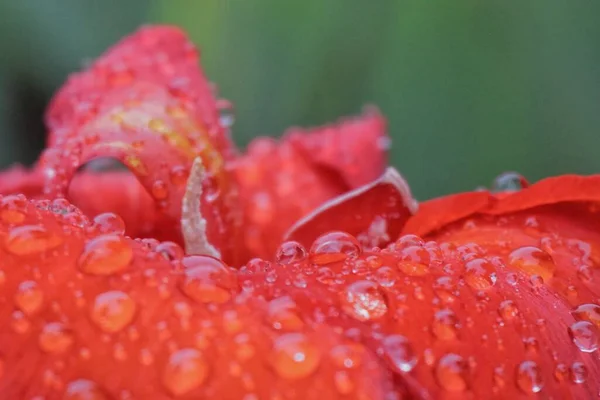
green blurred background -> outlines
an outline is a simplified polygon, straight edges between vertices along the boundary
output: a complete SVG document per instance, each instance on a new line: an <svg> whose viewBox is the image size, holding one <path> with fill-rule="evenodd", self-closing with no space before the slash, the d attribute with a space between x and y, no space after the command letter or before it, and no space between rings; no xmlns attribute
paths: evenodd
<svg viewBox="0 0 600 400"><path fill-rule="evenodd" d="M236 104L235 138L241 146L257 135L278 135L289 125L317 125L359 112L364 104L377 104L387 117L393 141L391 160L407 177L416 195L421 199L489 184L498 173L515 169L532 180L560 173L600 173L600 0L555 0L413 0L218 0L93 1L73 0L8 0L0 2L0 165L34 161L44 144L43 111L51 96L69 74L141 24L155 22L178 24L187 30L201 48L203 65L210 78L219 85L221 94Z"/></svg>

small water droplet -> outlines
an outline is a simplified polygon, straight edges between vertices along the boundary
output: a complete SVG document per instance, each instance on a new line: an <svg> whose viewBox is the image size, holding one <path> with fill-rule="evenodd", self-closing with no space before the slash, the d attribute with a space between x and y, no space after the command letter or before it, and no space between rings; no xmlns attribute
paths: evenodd
<svg viewBox="0 0 600 400"><path fill-rule="evenodd" d="M20 334L24 334L28 332L30 328L31 324L29 320L28 320L23 312L19 311L13 311L11 321L11 326L14 331Z"/></svg>
<svg viewBox="0 0 600 400"><path fill-rule="evenodd" d="M531 246L525 246L512 251L509 256L509 263L513 268L530 276L534 275L538 275L542 278L544 282L548 282L553 277L556 267L552 258L549 254L539 248Z"/></svg>
<svg viewBox="0 0 600 400"><path fill-rule="evenodd" d="M311 258L314 263L320 265L324 265L345 260L347 258L354 258L361 254L361 246L355 237L347 233L338 231L334 231L325 234L316 239L312 245L310 251Z"/></svg>
<svg viewBox="0 0 600 400"><path fill-rule="evenodd" d="M283 378L293 380L305 378L313 374L320 364L321 354L317 346L313 343L302 333L288 333L277 338L274 343L271 358L271 364L278 375Z"/></svg>
<svg viewBox="0 0 600 400"><path fill-rule="evenodd" d="M398 373L405 372L409 372L414 368L417 363L417 358L409 341L403 336L396 334L385 337L382 343L382 348L384 356L391 368Z"/></svg>
<svg viewBox="0 0 600 400"><path fill-rule="evenodd" d="M520 390L527 394L534 393L539 393L542 389L544 385L542 378L541 371L538 365L533 361L524 361L517 367L516 374L516 383Z"/></svg>
<svg viewBox="0 0 600 400"><path fill-rule="evenodd" d="M568 372L568 369L566 365L562 363L559 363L556 367L554 371L554 378L559 382L560 382L564 381L567 376Z"/></svg>
<svg viewBox="0 0 600 400"><path fill-rule="evenodd" d="M134 317L136 310L136 303L124 292L115 290L106 292L99 295L95 298L91 311L91 320L103 331L109 333L114 333L123 329L131 323Z"/></svg>
<svg viewBox="0 0 600 400"><path fill-rule="evenodd" d="M439 339L444 340L451 340L456 339L457 335L457 329L458 321L453 311L446 309L444 310L440 310L435 313L434 318L432 325L432 331L435 336Z"/></svg>
<svg viewBox="0 0 600 400"><path fill-rule="evenodd" d="M31 255L55 249L63 243L64 239L60 236L47 230L44 226L36 225L26 225L11 229L5 239L5 247L7 251L15 255Z"/></svg>
<svg viewBox="0 0 600 400"><path fill-rule="evenodd" d="M570 336L573 342L581 352L592 352L598 349L599 345L599 334L598 327L589 321L578 321L571 325L568 330Z"/></svg>
<svg viewBox="0 0 600 400"><path fill-rule="evenodd" d="M385 287L391 287L395 284L397 276L396 275L396 271L392 268L388 266L383 266L378 268L375 274L375 279L379 284L380 286Z"/></svg>
<svg viewBox="0 0 600 400"><path fill-rule="evenodd" d="M337 391L341 394L345 396L351 394L354 390L354 382L350 375L349 375L347 371L336 371L334 375L334 383Z"/></svg>
<svg viewBox="0 0 600 400"><path fill-rule="evenodd" d="M93 275L109 275L121 272L129 266L133 258L133 250L125 237L112 234L97 237L88 242L78 260L79 269L83 272Z"/></svg>
<svg viewBox="0 0 600 400"><path fill-rule="evenodd" d="M430 257L429 252L424 247L413 245L404 248L400 253L400 260L397 264L397 266L404 274L411 276L422 276L429 273L429 267Z"/></svg>
<svg viewBox="0 0 600 400"><path fill-rule="evenodd" d="M43 304L44 299L44 295L37 283L34 281L23 281L18 287L14 299L16 306L26 314L31 315L39 311Z"/></svg>
<svg viewBox="0 0 600 400"><path fill-rule="evenodd" d="M183 258L183 265L186 267L184 273L184 279L181 285L181 290L190 298L200 303L224 303L228 301L236 290L238 286L236 277L221 261L211 257L205 256L189 256Z"/></svg>
<svg viewBox="0 0 600 400"><path fill-rule="evenodd" d="M492 287L496 283L497 279L496 269L492 264L492 263L484 259L478 258L466 262L465 266L465 281L473 290L486 290Z"/></svg>
<svg viewBox="0 0 600 400"><path fill-rule="evenodd" d="M69 383L66 388L63 398L63 400L108 400L109 398L98 385L94 382L89 380L83 379L79 379Z"/></svg>
<svg viewBox="0 0 600 400"><path fill-rule="evenodd" d="M329 355L333 363L337 368L344 369L356 369L361 365L365 356L365 349L361 344L351 342L350 343L338 345L331 349Z"/></svg>
<svg viewBox="0 0 600 400"><path fill-rule="evenodd" d="M307 252L305 248L299 243L295 241L288 241L281 244L278 249L276 253L276 261L283 265L288 265L304 261L307 257Z"/></svg>
<svg viewBox="0 0 600 400"><path fill-rule="evenodd" d="M289 331L296 331L301 329L304 327L304 323L300 316L295 302L289 296L284 296L275 299L269 302L267 319L270 325L276 330Z"/></svg>
<svg viewBox="0 0 600 400"><path fill-rule="evenodd" d="M501 302L498 309L499 314L505 322L509 322L515 318L519 315L519 311L515 303L511 300L506 300Z"/></svg>
<svg viewBox="0 0 600 400"><path fill-rule="evenodd" d="M98 215L93 219L93 227L99 232L103 234L110 234L123 235L125 232L125 223L123 219L118 215L114 213L110 212L106 212Z"/></svg>
<svg viewBox="0 0 600 400"><path fill-rule="evenodd" d="M468 374L467 363L460 355L450 353L443 356L439 361L436 367L435 375L439 385L445 390L451 392L462 392L468 389L467 372Z"/></svg>
<svg viewBox="0 0 600 400"><path fill-rule="evenodd" d="M360 321L374 320L382 317L387 313L388 309L386 296L378 285L374 282L362 280L346 286L345 290L340 293L340 299L343 309L347 314Z"/></svg>
<svg viewBox="0 0 600 400"><path fill-rule="evenodd" d="M506 172L501 174L495 178L492 184L491 190L493 193L518 191L529 186L529 184L525 178L520 174L516 172Z"/></svg>
<svg viewBox="0 0 600 400"><path fill-rule="evenodd" d="M162 380L163 384L169 393L175 396L180 396L185 395L200 387L206 380L209 370L209 365L200 351L192 348L186 348L177 351L171 354L163 372Z"/></svg>
<svg viewBox="0 0 600 400"><path fill-rule="evenodd" d="M442 302L446 303L450 303L455 302L456 298L453 293L455 289L455 284L451 277L445 276L437 278L433 285L433 289Z"/></svg>
<svg viewBox="0 0 600 400"><path fill-rule="evenodd" d="M588 372L587 368L584 363L580 362L574 362L571 366L569 370L569 375L572 382L578 384L585 383L588 376Z"/></svg>
<svg viewBox="0 0 600 400"><path fill-rule="evenodd" d="M170 261L178 260L184 257L185 253L182 247L178 244L174 242L170 241L164 241L157 245L155 249L154 249L157 253L161 254L164 258Z"/></svg>
<svg viewBox="0 0 600 400"><path fill-rule="evenodd" d="M73 342L73 335L65 326L65 325L59 322L45 324L41 331L38 339L38 343L42 351L49 353L61 353L67 350Z"/></svg>

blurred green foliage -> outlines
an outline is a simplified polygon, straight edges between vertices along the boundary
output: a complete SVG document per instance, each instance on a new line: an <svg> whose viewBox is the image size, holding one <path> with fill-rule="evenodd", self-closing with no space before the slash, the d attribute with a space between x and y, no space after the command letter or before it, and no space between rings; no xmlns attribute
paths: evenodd
<svg viewBox="0 0 600 400"><path fill-rule="evenodd" d="M202 62L210 78L219 85L221 95L236 103L235 138L241 146L260 134L278 135L289 125L316 125L359 112L364 104L377 104L388 118L393 142L391 161L404 173L418 197L425 198L488 184L501 171L516 170L533 180L558 173L600 173L600 159L596 152L600 145L600 2L586 0L423 1L383 0L369 2L360 0L178 0L133 1L27 0L0 3L0 165L18 160L32 162L42 145L42 113L47 101L69 72L80 68L83 60L99 55L104 49L144 22L172 23L184 27L202 50Z"/></svg>

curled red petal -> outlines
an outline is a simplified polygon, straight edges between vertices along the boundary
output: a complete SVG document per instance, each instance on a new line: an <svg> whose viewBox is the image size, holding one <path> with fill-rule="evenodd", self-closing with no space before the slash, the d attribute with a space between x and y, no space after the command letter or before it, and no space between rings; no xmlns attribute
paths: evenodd
<svg viewBox="0 0 600 400"><path fill-rule="evenodd" d="M317 397L359 399L384 399L390 388L390 376L369 350L343 337L326 324L298 326L294 331L281 331L271 326L269 304L241 293L234 273L218 260L198 256L168 261L163 252L172 245L138 241L118 234L104 234L89 224L83 214L63 200L29 202L22 196L0 197L0 299L4 305L0 310L0 391L4 398L78 398L111 399L126 395L133 398L170 399L174 397L193 398L277 398L304 399Z"/></svg>
<svg viewBox="0 0 600 400"><path fill-rule="evenodd" d="M389 167L384 174L374 181L330 200L323 204L292 226L285 236L285 240L294 240L309 246L321 233L329 231L344 231L356 236L365 247L383 247L398 237L405 223L411 215L417 211L418 207L417 203L412 196L408 185L402 176L393 168Z"/></svg>
<svg viewBox="0 0 600 400"><path fill-rule="evenodd" d="M270 258L287 230L298 220L328 200L376 179L385 171L385 147L380 144L386 140L385 123L380 114L368 110L362 116L343 120L336 124L310 130L290 129L279 142L269 138L257 138L249 145L247 152L236 161L235 172L244 209L245 245L249 250L249 255Z"/></svg>
<svg viewBox="0 0 600 400"><path fill-rule="evenodd" d="M209 226L208 235L211 243L220 248L225 259L234 262L235 239L240 217L236 191L224 166L234 153L233 145L219 122L217 107L208 83L198 66L198 52L180 29L159 26L143 28L118 44L82 73L72 76L52 102L47 115L47 123L50 129L50 146L41 160L46 178L45 191L49 197L65 196L69 193L68 188L77 169L96 158L115 158L126 166L139 180L153 198L158 216L151 235L181 242L181 206L190 169L195 158L201 157L206 170L204 196L200 201L202 209L210 208L213 212L204 214ZM152 221L146 221L147 228Z"/></svg>
<svg viewBox="0 0 600 400"><path fill-rule="evenodd" d="M29 197L37 197L43 192L43 184L44 178L40 171L36 169L29 169L21 165L14 165L5 170L0 172L0 194L17 194L19 193Z"/></svg>

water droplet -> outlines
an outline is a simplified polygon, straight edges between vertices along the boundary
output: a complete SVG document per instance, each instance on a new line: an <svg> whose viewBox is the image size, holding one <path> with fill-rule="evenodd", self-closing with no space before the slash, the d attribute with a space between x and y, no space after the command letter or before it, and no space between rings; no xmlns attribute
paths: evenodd
<svg viewBox="0 0 600 400"><path fill-rule="evenodd" d="M359 243L355 237L345 232L334 231L325 234L316 239L312 245L310 251L312 261L316 264L323 265L342 261L349 257L352 258L357 257L362 251Z"/></svg>
<svg viewBox="0 0 600 400"><path fill-rule="evenodd" d="M572 313L574 317L578 320L582 320L591 322L599 328L600 328L600 306L592 303L582 304L577 307Z"/></svg>
<svg viewBox="0 0 600 400"><path fill-rule="evenodd" d="M219 99L217 102L217 106L219 113L219 120L222 126L228 129L232 127L235 121L235 114L234 107L233 103L227 100L223 99Z"/></svg>
<svg viewBox="0 0 600 400"><path fill-rule="evenodd" d="M496 269L492 264L492 263L484 259L478 258L466 262L465 266L465 281L473 290L485 290L491 288L496 283L497 279Z"/></svg>
<svg viewBox="0 0 600 400"><path fill-rule="evenodd" d="M422 276L429 273L429 267L430 257L429 252L424 247L413 245L404 248L400 253L400 259L402 260L397 263L397 267L404 273L410 276Z"/></svg>
<svg viewBox="0 0 600 400"><path fill-rule="evenodd" d="M187 394L200 387L205 381L208 375L209 369L209 365L200 351L190 348L186 348L177 351L171 354L163 372L162 380L163 384L169 393L175 396L182 396Z"/></svg>
<svg viewBox="0 0 600 400"><path fill-rule="evenodd" d="M45 325L42 329L38 339L38 343L42 351L49 353L61 353L67 350L73 342L73 337L71 332L60 322L53 322Z"/></svg>
<svg viewBox="0 0 600 400"><path fill-rule="evenodd" d="M185 253L182 247L178 244L174 242L168 241L164 241L166 242L162 242L156 246L155 251L160 254L166 259L170 261L178 260L184 257Z"/></svg>
<svg viewBox="0 0 600 400"><path fill-rule="evenodd" d="M333 363L337 368L344 369L354 369L359 367L362 363L365 356L365 349L361 344L351 342L350 343L338 345L332 348L329 354Z"/></svg>
<svg viewBox="0 0 600 400"><path fill-rule="evenodd" d="M16 306L26 314L31 315L39 311L43 304L44 298L43 293L36 282L32 281L24 281L19 285L16 293L14 299Z"/></svg>
<svg viewBox="0 0 600 400"><path fill-rule="evenodd" d="M444 340L451 340L456 339L457 335L457 330L458 320L453 311L446 309L437 311L434 316L434 320L432 324L432 331L435 336L439 339Z"/></svg>
<svg viewBox="0 0 600 400"><path fill-rule="evenodd" d="M284 296L275 299L269 302L267 319L270 325L276 330L289 331L296 331L302 329L304 325L303 321L300 317L296 304L289 296Z"/></svg>
<svg viewBox="0 0 600 400"><path fill-rule="evenodd" d="M439 361L436 367L435 375L439 385L445 390L451 392L462 392L468 389L467 374L467 363L462 357L456 354L450 353L443 356Z"/></svg>
<svg viewBox="0 0 600 400"><path fill-rule="evenodd" d="M515 318L519 315L519 311L515 303L511 300L506 300L501 302L498 309L499 314L505 322L509 322Z"/></svg>
<svg viewBox="0 0 600 400"><path fill-rule="evenodd" d="M167 198L169 194L169 190L167 184L163 181L161 180L157 180L152 183L151 189L150 191L155 200L163 200Z"/></svg>
<svg viewBox="0 0 600 400"><path fill-rule="evenodd" d="M97 296L94 301L91 311L91 320L103 331L109 333L114 333L123 329L132 322L136 311L136 304L127 294L121 291L108 291Z"/></svg>
<svg viewBox="0 0 600 400"><path fill-rule="evenodd" d="M409 341L403 336L396 334L385 337L382 343L383 354L388 363L393 370L398 373L405 372L409 372L414 368L417 363L417 358Z"/></svg>
<svg viewBox="0 0 600 400"><path fill-rule="evenodd" d="M236 277L221 261L211 257L205 256L188 256L183 259L183 265L186 267L184 272L185 276L181 287L182 291L190 298L200 303L224 303L228 301L236 290L238 286Z"/></svg>
<svg viewBox="0 0 600 400"><path fill-rule="evenodd" d="M520 174L516 172L506 172L501 174L495 178L492 184L491 191L494 193L504 192L509 191L509 192L518 191L529 186L529 184L525 178Z"/></svg>
<svg viewBox="0 0 600 400"><path fill-rule="evenodd" d="M494 384L494 389L497 390L501 389L505 386L506 382L505 371L503 367L496 367L494 370L493 376Z"/></svg>
<svg viewBox="0 0 600 400"><path fill-rule="evenodd" d="M101 389L96 383L89 380L83 379L79 379L69 383L66 388L63 398L63 400L108 400L109 398Z"/></svg>
<svg viewBox="0 0 600 400"><path fill-rule="evenodd" d="M47 230L44 226L34 225L26 225L11 229L5 239L5 247L7 251L15 255L31 255L55 249L63 243L64 239L60 236Z"/></svg>
<svg viewBox="0 0 600 400"><path fill-rule="evenodd" d="M320 363L321 354L317 346L313 343L302 333L288 333L277 338L274 343L271 358L271 364L278 375L283 378L292 380L306 378L316 371Z"/></svg>
<svg viewBox="0 0 600 400"><path fill-rule="evenodd" d="M354 391L354 384L353 380L350 376L347 371L336 371L334 375L334 383L337 391L341 394L346 396L350 394Z"/></svg>
<svg viewBox="0 0 600 400"><path fill-rule="evenodd" d="M396 280L396 271L392 268L388 266L383 266L378 268L375 274L375 279L379 284L380 286L385 287L391 287L395 284Z"/></svg>
<svg viewBox="0 0 600 400"><path fill-rule="evenodd" d="M433 285L433 289L442 302L446 303L450 303L455 302L456 298L453 293L455 289L455 284L451 277L445 276L437 278Z"/></svg>
<svg viewBox="0 0 600 400"><path fill-rule="evenodd" d="M570 336L574 344L583 352L592 352L598 349L599 345L599 334L598 327L589 321L578 321L571 325L568 330Z"/></svg>
<svg viewBox="0 0 600 400"><path fill-rule="evenodd" d="M539 344L538 340L534 337L528 337L523 339L523 343L525 347L526 351L530 352L531 353L537 353L539 349Z"/></svg>
<svg viewBox="0 0 600 400"><path fill-rule="evenodd" d="M516 249L509 254L509 263L513 268L530 276L535 275L539 275L546 283L553 277L556 267L551 256L544 251L536 247L531 246L527 246Z"/></svg>
<svg viewBox="0 0 600 400"><path fill-rule="evenodd" d="M93 219L93 227L99 232L103 234L112 234L121 235L125 233L125 222L121 217L114 213L110 212L106 212L98 215Z"/></svg>
<svg viewBox="0 0 600 400"><path fill-rule="evenodd" d="M13 311L11 321L11 326L15 332L20 334L24 334L28 332L30 328L31 324L29 320L28 320L23 312L19 311Z"/></svg>
<svg viewBox="0 0 600 400"><path fill-rule="evenodd" d="M344 311L349 315L360 321L374 320L382 317L387 313L388 307L386 297L382 290L376 283L369 281L361 280L348 285L340 294L340 300Z"/></svg>
<svg viewBox="0 0 600 400"><path fill-rule="evenodd" d="M26 198L22 195L9 195L1 198L0 201L0 217L2 221L8 224L19 224L23 222L26 216L24 212L25 208L27 204Z"/></svg>
<svg viewBox="0 0 600 400"><path fill-rule="evenodd" d="M527 394L533 393L537 393L541 391L544 385L542 378L541 371L538 365L533 361L524 361L517 367L516 376L516 383L520 390Z"/></svg>
<svg viewBox="0 0 600 400"><path fill-rule="evenodd" d="M559 363L556 367L554 371L554 378L559 382L560 382L564 381L568 373L568 369L566 365L562 363Z"/></svg>
<svg viewBox="0 0 600 400"><path fill-rule="evenodd" d="M574 362L571 366L569 370L569 375L572 382L578 384L585 383L588 376L588 372L587 368L584 363L580 362Z"/></svg>
<svg viewBox="0 0 600 400"><path fill-rule="evenodd" d="M93 275L109 275L121 272L129 266L133 258L133 250L125 237L111 234L97 237L86 243L85 247L78 260L79 269L83 272Z"/></svg>
<svg viewBox="0 0 600 400"><path fill-rule="evenodd" d="M304 261L307 257L307 252L305 248L299 243L295 241L288 241L281 244L276 253L276 259L279 263L284 265L288 265Z"/></svg>

